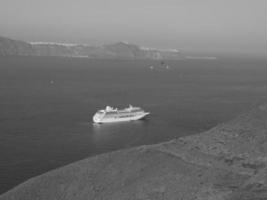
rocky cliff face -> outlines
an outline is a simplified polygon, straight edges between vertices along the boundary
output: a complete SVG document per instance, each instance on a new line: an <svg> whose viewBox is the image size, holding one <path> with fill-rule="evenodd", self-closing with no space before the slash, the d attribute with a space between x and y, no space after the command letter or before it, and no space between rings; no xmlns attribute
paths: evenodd
<svg viewBox="0 0 267 200"><path fill-rule="evenodd" d="M1 196L0 200L62 199L117 199L177 199L190 200L194 199L201 200L260 200L267 199L267 104L257 107L229 122L218 126L206 132L197 135L180 138L172 141L155 145L145 146L110 153L83 160L78 162L31 179L12 190Z"/></svg>
<svg viewBox="0 0 267 200"><path fill-rule="evenodd" d="M127 59L136 60L145 59L160 60L164 59L169 60L176 60L182 58L180 54L177 50L161 50L138 47L137 45L121 42L109 45L97 46L82 45L70 44L46 43L28 43L20 41L15 40L11 40L7 38L0 37L0 56L13 55L20 55L27 56L25 55L34 56L53 56L76 57L85 57L95 59Z"/></svg>

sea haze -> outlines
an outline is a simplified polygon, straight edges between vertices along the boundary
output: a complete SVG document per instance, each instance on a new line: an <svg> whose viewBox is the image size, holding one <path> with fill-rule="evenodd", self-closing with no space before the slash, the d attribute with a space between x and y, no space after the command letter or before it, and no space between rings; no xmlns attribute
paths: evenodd
<svg viewBox="0 0 267 200"><path fill-rule="evenodd" d="M0 194L29 178L80 159L102 153L144 144L151 144L201 132L230 119L255 104L261 103L267 99L267 61L248 59L235 59L199 60L161 61L125 61L103 60L91 60L84 58L23 57L0 57ZM146 120L124 123L97 125L92 125L92 116L99 109L103 108L107 105L122 108L129 104L141 107L152 114Z"/></svg>

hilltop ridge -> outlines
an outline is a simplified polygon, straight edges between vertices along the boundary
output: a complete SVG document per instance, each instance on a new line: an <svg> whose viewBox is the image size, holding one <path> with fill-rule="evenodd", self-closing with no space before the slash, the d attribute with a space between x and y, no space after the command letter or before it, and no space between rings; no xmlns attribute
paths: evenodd
<svg viewBox="0 0 267 200"><path fill-rule="evenodd" d="M33 42L29 43L21 41L9 39L9 38L0 37L0 56L16 55L23 56L48 56L71 57L84 57L94 59L119 59L142 60L146 59L157 60L175 60L183 58L178 50L168 49L162 49L148 48L142 47L137 45L124 42L120 42L113 44L97 46L93 46L82 44L67 44L63 43L41 42Z"/></svg>
<svg viewBox="0 0 267 200"><path fill-rule="evenodd" d="M160 144L142 146L126 150L122 150L100 155L80 161L31 179L2 195L0 200L62 199L156 199L178 199L189 200L193 199L204 200L210 199L227 200L244 200L248 199L259 200L267 199L267 103L254 108L250 111L242 114L229 122L219 125L205 132L196 135L184 137Z"/></svg>

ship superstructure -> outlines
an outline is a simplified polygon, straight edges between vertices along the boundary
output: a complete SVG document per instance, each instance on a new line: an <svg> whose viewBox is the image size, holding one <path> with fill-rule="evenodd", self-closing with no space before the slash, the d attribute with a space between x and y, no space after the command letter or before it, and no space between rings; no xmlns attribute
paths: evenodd
<svg viewBox="0 0 267 200"><path fill-rule="evenodd" d="M139 107L134 107L131 105L129 105L129 107L124 109L118 110L120 109L109 107L111 106L106 106L106 108L101 110L98 110L93 117L93 122L98 123L107 123L116 122L129 121L138 120L143 118L150 113L144 111L144 110Z"/></svg>

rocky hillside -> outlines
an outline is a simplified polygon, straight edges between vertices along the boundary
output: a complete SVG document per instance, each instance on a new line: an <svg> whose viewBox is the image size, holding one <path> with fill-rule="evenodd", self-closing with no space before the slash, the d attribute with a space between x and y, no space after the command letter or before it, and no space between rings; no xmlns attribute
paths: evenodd
<svg viewBox="0 0 267 200"><path fill-rule="evenodd" d="M109 200L128 199L177 199L190 200L194 199L201 200L267 200L267 104L256 107L251 111L241 115L229 122L218 126L206 132L197 135L180 138L172 141L155 145L137 147L132 149L119 151L101 155L80 161L29 180L1 196L0 200L26 200L37 199L41 200L56 199L72 200L87 199L105 199Z"/></svg>
<svg viewBox="0 0 267 200"><path fill-rule="evenodd" d="M125 59L138 60L142 59L163 60L161 59L170 60L175 60L183 58L182 57L178 50L163 50L147 48L142 47L132 44L121 42L109 45L95 46L72 44L48 43L37 42L35 43L28 43L20 41L15 40L11 40L7 38L0 37L0 56L13 55L19 55L42 56L53 56L76 57L86 57L94 59Z"/></svg>
<svg viewBox="0 0 267 200"><path fill-rule="evenodd" d="M9 38L0 37L0 56L13 55L25 56L32 55L34 54L34 50L31 44L24 42L21 41L8 39Z"/></svg>

